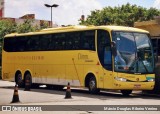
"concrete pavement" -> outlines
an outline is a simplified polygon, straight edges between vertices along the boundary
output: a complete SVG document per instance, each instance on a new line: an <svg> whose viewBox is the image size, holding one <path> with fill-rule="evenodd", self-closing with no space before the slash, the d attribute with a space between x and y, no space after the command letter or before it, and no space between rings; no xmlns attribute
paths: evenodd
<svg viewBox="0 0 160 114"><path fill-rule="evenodd" d="M66 105L64 108L73 108L71 107L67 107L67 105L136 105L160 105L160 97L157 97L142 95L141 94L136 92L132 95L128 97L125 97L120 94L121 93L109 92L101 92L100 94L94 95L89 94L89 92L85 90L72 90L72 99L64 99L65 95L65 90L56 90L43 88L39 88L31 89L31 91L24 91L24 88L19 88L19 92L18 90L20 100L21 102L20 103L10 104L11 101L13 96L14 87L15 83L13 82L4 81L0 80L0 105ZM81 114L92 113L96 114L107 113L109 112L110 114L110 111L82 111L77 108L77 111L54 111L54 113L64 113L71 114L69 113ZM123 112L123 114L134 113L136 112L132 111L134 112L128 112L127 110L127 113L123 111L117 112L119 111L114 111L114 114L118 114ZM150 111L142 111L139 113L143 113L148 114L153 112ZM155 110L154 114L159 112ZM16 112L10 112L13 114ZM24 111L23 114L25 114ZM42 113L44 112L39 112ZM51 112L46 112L49 113Z"/></svg>

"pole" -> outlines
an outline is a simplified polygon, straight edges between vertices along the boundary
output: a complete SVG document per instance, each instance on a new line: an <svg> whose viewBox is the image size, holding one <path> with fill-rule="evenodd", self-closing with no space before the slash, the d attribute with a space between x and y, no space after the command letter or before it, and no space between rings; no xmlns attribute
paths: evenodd
<svg viewBox="0 0 160 114"><path fill-rule="evenodd" d="M46 7L51 8L51 22L50 26L51 28L53 24L52 23L52 8L55 7L55 8L59 6L60 5L54 4L52 5L44 4Z"/></svg>
<svg viewBox="0 0 160 114"><path fill-rule="evenodd" d="M53 24L52 23L52 6L51 9L51 29Z"/></svg>

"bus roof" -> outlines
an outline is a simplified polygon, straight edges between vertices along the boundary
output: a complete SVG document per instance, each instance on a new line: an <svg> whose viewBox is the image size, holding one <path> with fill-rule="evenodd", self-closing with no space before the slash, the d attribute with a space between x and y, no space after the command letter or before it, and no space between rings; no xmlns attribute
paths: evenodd
<svg viewBox="0 0 160 114"><path fill-rule="evenodd" d="M132 27L120 26L103 26L110 29L110 30L114 30L117 31L115 30L120 31L128 31L139 32L150 33L148 31L141 29Z"/></svg>
<svg viewBox="0 0 160 114"><path fill-rule="evenodd" d="M72 31L88 30L99 29L104 29L110 31L114 30L117 31L127 31L138 32L149 33L148 31L141 29L131 27L119 26L109 26L111 25L107 26L109 25L103 26L85 26L77 25L79 26L75 26L61 27L51 28L43 29L39 31L35 32L22 33L18 34L20 33L12 33L5 36L6 37L21 36L25 36L32 35L41 34L54 33Z"/></svg>

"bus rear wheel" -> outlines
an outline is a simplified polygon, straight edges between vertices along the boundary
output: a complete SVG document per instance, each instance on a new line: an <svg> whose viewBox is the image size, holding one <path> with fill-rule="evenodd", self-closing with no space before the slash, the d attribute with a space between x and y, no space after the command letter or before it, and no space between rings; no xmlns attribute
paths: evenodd
<svg viewBox="0 0 160 114"><path fill-rule="evenodd" d="M89 82L89 86L88 84L89 91L91 94L95 94L101 91L100 90L100 89L97 88L97 83L95 77L90 77Z"/></svg>
<svg viewBox="0 0 160 114"><path fill-rule="evenodd" d="M132 92L132 90L121 90L121 92L123 95L124 96L129 96Z"/></svg>
<svg viewBox="0 0 160 114"><path fill-rule="evenodd" d="M25 88L30 89L32 85L32 78L30 73L27 73L25 76L25 81L24 79L25 84Z"/></svg>

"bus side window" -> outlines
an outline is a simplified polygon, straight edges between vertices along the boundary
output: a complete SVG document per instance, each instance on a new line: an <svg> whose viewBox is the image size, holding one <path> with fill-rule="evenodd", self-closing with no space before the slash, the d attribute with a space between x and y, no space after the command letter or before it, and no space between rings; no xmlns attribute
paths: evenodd
<svg viewBox="0 0 160 114"><path fill-rule="evenodd" d="M8 52L15 52L16 50L16 42L15 38L5 38L4 41L4 50Z"/></svg>
<svg viewBox="0 0 160 114"><path fill-rule="evenodd" d="M78 32L69 32L71 33L67 33L66 36L66 50L76 50L80 49L79 45L80 47L80 33Z"/></svg>
<svg viewBox="0 0 160 114"><path fill-rule="evenodd" d="M74 50L78 50L81 49L81 44L80 46L81 40L81 36L80 32L74 33L75 35L74 40L74 44L73 48Z"/></svg>
<svg viewBox="0 0 160 114"><path fill-rule="evenodd" d="M53 49L58 50L65 50L66 44L66 33L56 33L58 34L53 34L53 36L52 36L55 42L54 44L56 45L54 46L55 48Z"/></svg>
<svg viewBox="0 0 160 114"><path fill-rule="evenodd" d="M39 47L39 36L37 35L33 36L27 36L30 38L29 51L36 51L40 49L38 49Z"/></svg>
<svg viewBox="0 0 160 114"><path fill-rule="evenodd" d="M15 38L12 40L11 38L11 42L10 42L12 47L10 48L12 52L16 52L17 50L17 43Z"/></svg>
<svg viewBox="0 0 160 114"><path fill-rule="evenodd" d="M19 37L19 40L17 40L18 44L17 42L17 49L19 50L16 50L21 52L25 51L26 42L26 38Z"/></svg>
<svg viewBox="0 0 160 114"><path fill-rule="evenodd" d="M91 50L95 51L95 30L91 30L93 31L85 31L81 33L83 33L81 39L82 39L82 43L83 47L81 47L85 50Z"/></svg>
<svg viewBox="0 0 160 114"><path fill-rule="evenodd" d="M40 47L36 49L38 50L45 51L49 50L50 40L52 37L52 35L48 34L44 35L41 35L39 41L39 46L37 47Z"/></svg>
<svg viewBox="0 0 160 114"><path fill-rule="evenodd" d="M53 34L52 37L47 40L49 40L48 43L49 41L48 50L54 50L55 49L54 45L55 47L55 42L53 38Z"/></svg>
<svg viewBox="0 0 160 114"><path fill-rule="evenodd" d="M73 42L74 34L72 33L68 33L66 36L67 40L66 41L66 50L72 50L73 48Z"/></svg>

